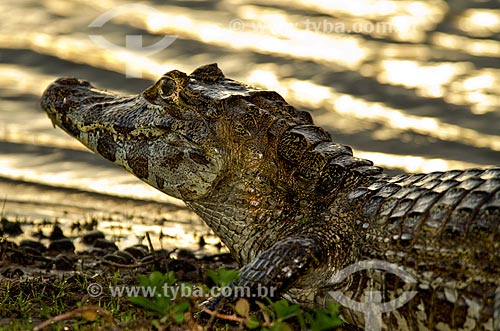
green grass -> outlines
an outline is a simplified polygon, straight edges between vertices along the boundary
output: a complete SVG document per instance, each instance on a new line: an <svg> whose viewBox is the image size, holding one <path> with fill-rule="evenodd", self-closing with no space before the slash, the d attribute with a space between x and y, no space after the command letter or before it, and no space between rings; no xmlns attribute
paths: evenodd
<svg viewBox="0 0 500 331"><path fill-rule="evenodd" d="M29 330L46 320L88 305L95 305L110 313L117 324L143 319L145 315L144 309L132 305L124 298L113 298L104 296L97 299L89 298L86 287L92 280L85 276L73 276L68 278L51 276L47 278L41 277L34 277L23 279L0 279L0 330ZM57 322L50 326L47 330L93 330L110 324L103 318L97 317L94 322L80 314L76 314L69 319ZM116 278L110 277L110 283L115 282Z"/></svg>
<svg viewBox="0 0 500 331"><path fill-rule="evenodd" d="M98 282L105 289L117 285L153 286L159 289L165 284L169 286L179 286L173 272L163 274L157 271L135 277L129 270L126 274L111 272L103 276L78 275L66 276L49 274L41 276L11 279L0 278L0 330L32 330L38 325L47 321L53 321L44 330L138 330L201 329L208 326L214 330L242 330L247 329L280 331L295 330L308 330L319 331L326 330L341 324L336 306L314 311L305 311L300 306L290 304L283 300L276 301L264 300L252 306L246 299L241 299L234 303L226 303L231 313L202 314L199 307L202 298L180 298L174 299L168 296L161 295L148 298L140 297L112 297L108 290L100 296L94 298L87 293L87 285ZM215 284L226 285L238 276L234 271L221 269L217 271L210 271L209 274Z"/></svg>

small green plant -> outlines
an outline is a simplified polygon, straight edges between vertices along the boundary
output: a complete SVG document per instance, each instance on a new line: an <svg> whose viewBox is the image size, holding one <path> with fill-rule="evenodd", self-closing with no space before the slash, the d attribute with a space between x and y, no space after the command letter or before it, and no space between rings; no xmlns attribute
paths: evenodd
<svg viewBox="0 0 500 331"><path fill-rule="evenodd" d="M207 270L207 274L217 286L222 287L228 286L231 282L235 281L239 276L239 274L238 270L222 268L217 269L219 270Z"/></svg>
<svg viewBox="0 0 500 331"><path fill-rule="evenodd" d="M273 301L269 299L267 305L261 302L256 302L260 309L260 312L251 312L249 302L245 299L239 299L234 306L235 313L244 318L238 321L249 329L255 329L259 328L264 331L290 331L295 329L290 322L294 317L300 326L301 330L322 331L331 329L338 326L342 325L342 322L338 315L338 305L330 305L325 309L318 309L312 312L304 311L300 305L292 304L285 300Z"/></svg>
<svg viewBox="0 0 500 331"><path fill-rule="evenodd" d="M270 304L266 305L259 303L258 304L261 309L262 314L269 327L262 329L265 330L280 331L284 331L293 330L290 324L285 321L294 317L301 318L302 314L301 307L296 304L291 304L285 300L273 301L268 299L269 303Z"/></svg>
<svg viewBox="0 0 500 331"><path fill-rule="evenodd" d="M329 330L335 327L341 326L343 323L339 316L339 307L337 304L329 303L326 308L316 309L313 313L305 312L305 320L311 331L320 331Z"/></svg>
<svg viewBox="0 0 500 331"><path fill-rule="evenodd" d="M141 295L129 297L129 301L132 303L143 307L150 311L154 315L161 318L154 324L162 323L166 323L169 321L173 321L176 323L182 323L184 320L185 313L190 307L189 301L185 300L177 301L172 292L167 290L170 287L175 285L177 281L172 271L165 274L154 270L149 276L139 275L138 277L141 288Z"/></svg>

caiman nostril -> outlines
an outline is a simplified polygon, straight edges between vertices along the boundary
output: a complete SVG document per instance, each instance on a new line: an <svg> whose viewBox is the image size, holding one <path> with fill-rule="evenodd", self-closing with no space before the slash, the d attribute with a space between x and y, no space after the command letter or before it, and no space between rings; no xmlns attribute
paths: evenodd
<svg viewBox="0 0 500 331"><path fill-rule="evenodd" d="M76 85L88 87L92 85L87 81L71 77L63 77L55 80L52 84L57 85L62 85L64 86L69 85L78 86Z"/></svg>

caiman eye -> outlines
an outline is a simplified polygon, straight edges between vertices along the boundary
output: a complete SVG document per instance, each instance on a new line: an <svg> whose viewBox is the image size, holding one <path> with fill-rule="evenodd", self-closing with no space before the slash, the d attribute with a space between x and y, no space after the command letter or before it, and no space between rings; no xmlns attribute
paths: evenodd
<svg viewBox="0 0 500 331"><path fill-rule="evenodd" d="M176 89L176 85L175 81L169 78L164 78L160 86L160 95L164 98L169 96L173 94Z"/></svg>

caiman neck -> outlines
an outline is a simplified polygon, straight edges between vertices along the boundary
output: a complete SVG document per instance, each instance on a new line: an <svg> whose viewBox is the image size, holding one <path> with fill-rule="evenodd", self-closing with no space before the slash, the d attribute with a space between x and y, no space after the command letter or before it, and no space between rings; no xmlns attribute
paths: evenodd
<svg viewBox="0 0 500 331"><path fill-rule="evenodd" d="M229 167L225 175L213 189L210 195L198 200L186 202L207 224L221 239L239 262L245 263L251 260L270 243L274 242L290 230L283 226L291 223L284 220L318 216L331 207L332 201L346 200L347 195L358 187L368 185L381 176L382 169L372 166L372 162L354 157L349 147L333 143L329 135L320 128L313 125L298 125L287 130L275 142L268 140L268 147L260 160L249 153L231 163L237 165Z"/></svg>
<svg viewBox="0 0 500 331"><path fill-rule="evenodd" d="M195 201L186 201L187 205L195 211L208 225L230 250L232 254L238 262L244 263L254 258L256 253L265 248L266 232L256 235L267 227L271 229L280 225L283 216L290 213L290 208L288 203L292 197L287 193L285 188L273 184L272 178L277 178L275 173L262 173L262 167L246 167L229 173L219 182L210 195ZM246 241L245 238L253 238L259 241ZM271 236L272 231L267 233Z"/></svg>

